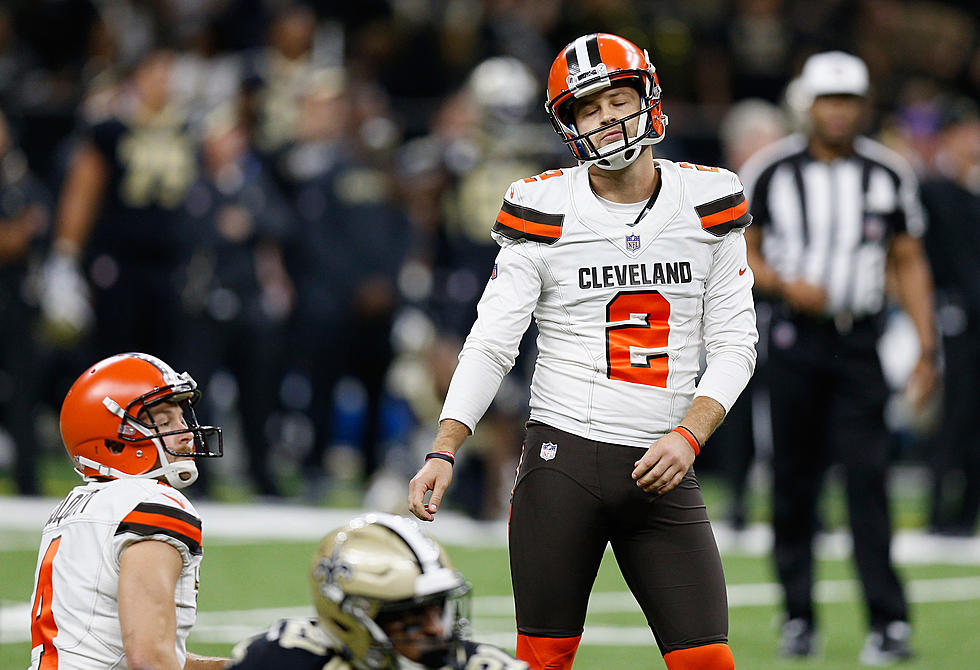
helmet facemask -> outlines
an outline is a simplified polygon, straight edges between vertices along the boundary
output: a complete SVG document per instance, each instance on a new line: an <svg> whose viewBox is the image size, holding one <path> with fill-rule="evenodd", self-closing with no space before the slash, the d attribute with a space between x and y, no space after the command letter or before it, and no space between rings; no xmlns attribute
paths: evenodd
<svg viewBox="0 0 980 670"><path fill-rule="evenodd" d="M351 659L352 664L372 670L392 670L408 668L440 668L454 664L461 648L461 642L469 626L469 584L464 584L449 592L443 592L424 598L418 598L393 603L356 597L347 597L341 607L361 623L370 635L370 641L363 660ZM424 632L430 618L436 618L440 629L444 632L442 636L431 636ZM417 660L413 660L402 652L407 649L413 649ZM371 611L377 612L369 617Z"/></svg>

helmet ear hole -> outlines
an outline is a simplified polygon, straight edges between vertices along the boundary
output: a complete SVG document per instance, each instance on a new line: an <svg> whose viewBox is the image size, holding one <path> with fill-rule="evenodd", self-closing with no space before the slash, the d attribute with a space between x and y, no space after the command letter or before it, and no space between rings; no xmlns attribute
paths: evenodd
<svg viewBox="0 0 980 670"><path fill-rule="evenodd" d="M110 453L114 455L118 455L122 453L125 447L123 443L119 441L106 439L104 442L106 447Z"/></svg>

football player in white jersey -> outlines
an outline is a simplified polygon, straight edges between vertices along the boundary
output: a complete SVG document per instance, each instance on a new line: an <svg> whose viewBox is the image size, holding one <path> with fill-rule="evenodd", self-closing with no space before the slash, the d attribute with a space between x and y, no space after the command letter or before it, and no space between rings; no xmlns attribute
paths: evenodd
<svg viewBox="0 0 980 670"><path fill-rule="evenodd" d="M60 421L62 439L76 470L87 483L72 490L53 510L43 530L35 577L31 612L32 670L90 670L114 668L209 670L223 667L227 659L202 657L186 652L186 638L195 620L202 547L201 521L191 502L179 491L198 479L194 458L222 456L221 429L198 424L192 407L202 394L188 373L179 374L161 360L147 354L127 353L104 359L86 370L72 385L62 405Z"/></svg>
<svg viewBox="0 0 980 670"><path fill-rule="evenodd" d="M602 33L581 36L563 49L550 70L546 108L554 127L581 165L530 177L510 185L491 233L501 247L447 395L433 448L409 486L409 507L418 518L432 521L452 476L454 454L482 416L514 360L522 334L534 316L539 332L526 438L512 499L509 538L518 632L517 655L533 668L570 668L583 628L589 594L605 547L611 543L625 579L644 612L669 669L728 670L735 666L728 642L727 602L723 570L692 465L702 446L722 420L753 373L757 335L743 230L751 220L738 176L723 169L654 159L650 146L663 139L668 120L661 109L659 80L646 52L621 37ZM706 370L696 384L701 346L707 350Z"/></svg>
<svg viewBox="0 0 980 670"><path fill-rule="evenodd" d="M426 668L444 670L527 670L527 665L494 646L464 640L467 626L469 585L454 567L444 549L421 529L416 520L384 513L373 513L355 518L324 536L315 552L310 569L310 584L318 617L282 619L267 631L235 646L228 670L421 670Z"/></svg>

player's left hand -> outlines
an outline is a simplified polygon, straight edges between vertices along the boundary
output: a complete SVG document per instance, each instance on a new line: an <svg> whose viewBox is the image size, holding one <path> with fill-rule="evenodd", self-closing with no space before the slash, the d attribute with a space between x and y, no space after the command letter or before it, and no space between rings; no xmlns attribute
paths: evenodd
<svg viewBox="0 0 980 670"><path fill-rule="evenodd" d="M674 432L670 432L652 444L641 458L635 462L632 478L643 491L662 495L674 489L681 481L695 460L695 454L690 445L682 436Z"/></svg>
<svg viewBox="0 0 980 670"><path fill-rule="evenodd" d="M419 519L425 521L433 521L445 492L453 478L453 466L442 459L432 459L425 462L423 466L410 481L409 486L408 506L411 512ZM425 493L432 490L432 495L428 503L424 502Z"/></svg>

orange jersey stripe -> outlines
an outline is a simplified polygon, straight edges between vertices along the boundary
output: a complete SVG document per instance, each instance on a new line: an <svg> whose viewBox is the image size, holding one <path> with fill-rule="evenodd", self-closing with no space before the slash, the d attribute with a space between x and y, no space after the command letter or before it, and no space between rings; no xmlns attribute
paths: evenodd
<svg viewBox="0 0 980 670"><path fill-rule="evenodd" d="M126 523L138 524L170 530L181 534L185 536L198 544L201 544L202 538L202 530L188 523L163 514L151 513L134 510L127 515L121 522Z"/></svg>
<svg viewBox="0 0 980 670"><path fill-rule="evenodd" d="M556 226L539 224L523 219L519 218L501 210L496 220L500 224L524 233L557 240L561 235L561 228Z"/></svg>
<svg viewBox="0 0 980 670"><path fill-rule="evenodd" d="M718 225L734 221L748 212L748 202L744 199L741 203L734 207L728 208L716 213L700 217L701 218L702 228L706 229Z"/></svg>
<svg viewBox="0 0 980 670"><path fill-rule="evenodd" d="M31 628L32 647L42 646L39 666L39 670L58 670L58 652L53 642L59 631L52 611L53 591L53 561L60 547L61 537L59 536L50 543L43 557L37 579L35 600L32 607Z"/></svg>

